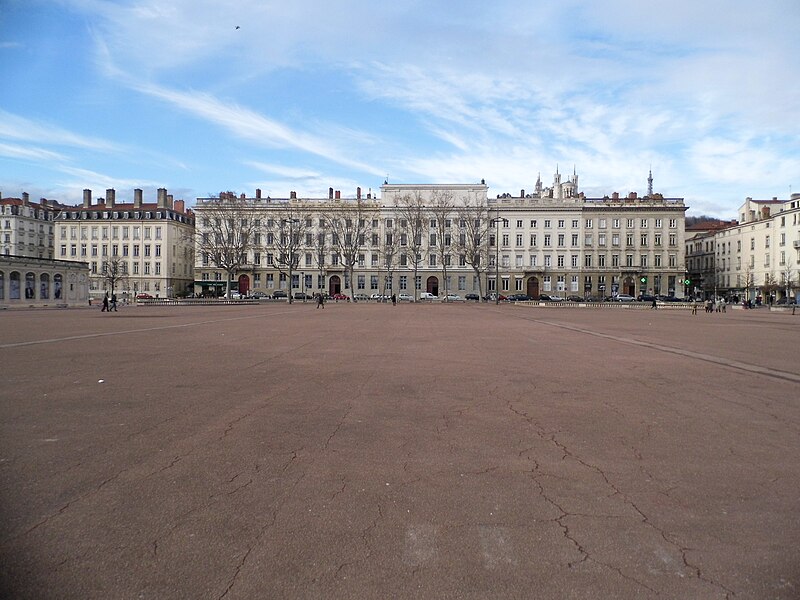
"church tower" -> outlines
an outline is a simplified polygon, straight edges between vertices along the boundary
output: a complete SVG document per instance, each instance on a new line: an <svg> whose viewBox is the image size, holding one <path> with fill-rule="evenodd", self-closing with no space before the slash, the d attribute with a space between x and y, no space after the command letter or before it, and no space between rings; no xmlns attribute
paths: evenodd
<svg viewBox="0 0 800 600"><path fill-rule="evenodd" d="M650 168L648 179L648 190L647 194L649 198L653 196L653 182L652 171Z"/></svg>

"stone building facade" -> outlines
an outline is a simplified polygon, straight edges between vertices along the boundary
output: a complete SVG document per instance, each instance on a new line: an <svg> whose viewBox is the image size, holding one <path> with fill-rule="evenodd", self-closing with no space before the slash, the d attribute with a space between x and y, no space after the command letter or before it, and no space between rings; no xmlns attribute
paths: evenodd
<svg viewBox="0 0 800 600"><path fill-rule="evenodd" d="M28 193L22 193L21 198L0 198L0 254L7 256L34 257L48 259L54 259L54 228L53 221L61 206L56 202L42 198L38 202L30 200Z"/></svg>
<svg viewBox="0 0 800 600"><path fill-rule="evenodd" d="M563 183L557 171L552 186L546 187L538 179L532 193L504 194L488 199L486 184L382 185L380 197L357 190L355 198L345 198L330 188L328 198L297 198L293 191L288 198L264 198L257 189L255 197L232 197L229 204L248 207L251 222L257 223L246 259L233 275L234 287L243 292L323 292L368 295L405 292L418 297L420 292L468 294L521 293L536 297L542 294L589 297L647 293L683 296L685 292L684 216L686 208L682 198L668 198L652 193L652 179L648 194L588 198L578 191L578 177L575 173ZM364 229L353 232L361 238L351 280L343 255L333 247L331 219L352 220L354 205L363 208ZM212 254L196 247L195 292L214 293L225 287L226 273L214 262ZM198 240L212 235L213 213L226 204L225 197L196 199ZM295 265L287 270L281 240L298 238ZM415 231L409 219L409 204L423 206L422 227ZM470 238L479 238L481 248L476 257L470 257Z"/></svg>
<svg viewBox="0 0 800 600"><path fill-rule="evenodd" d="M88 304L89 272L88 264L84 262L55 260L34 257L12 256L0 255L0 306L6 307L25 306L71 306Z"/></svg>
<svg viewBox="0 0 800 600"><path fill-rule="evenodd" d="M100 298L111 288L108 272L115 272L115 291L121 299L132 299L140 293L157 297L170 297L182 295L192 288L194 260L193 252L194 213L186 208L183 200L175 200L161 187L154 202L144 202L142 189L135 189L132 202L118 202L114 189L107 189L105 197L93 202L91 190L84 190L82 206L62 206L55 216L55 251L57 259L87 262L90 270L89 293L94 298Z"/></svg>

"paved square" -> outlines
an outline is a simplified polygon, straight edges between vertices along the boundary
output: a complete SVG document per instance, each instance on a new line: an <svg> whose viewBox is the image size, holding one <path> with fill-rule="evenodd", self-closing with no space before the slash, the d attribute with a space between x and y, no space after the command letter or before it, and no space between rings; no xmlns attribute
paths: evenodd
<svg viewBox="0 0 800 600"><path fill-rule="evenodd" d="M0 311L0 509L0 560L4 598L797 598L800 593L800 364L797 359L800 317L757 310L693 316L687 311L559 309L515 306L328 304L323 311L302 303L289 306L127 307L109 315L94 309Z"/></svg>

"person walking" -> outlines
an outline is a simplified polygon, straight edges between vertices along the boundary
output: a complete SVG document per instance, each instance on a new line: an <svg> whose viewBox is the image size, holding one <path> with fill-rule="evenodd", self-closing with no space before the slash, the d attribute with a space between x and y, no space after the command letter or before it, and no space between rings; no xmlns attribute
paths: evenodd
<svg viewBox="0 0 800 600"><path fill-rule="evenodd" d="M116 313L117 311L117 297L115 293L113 293L111 297L111 303L109 311L109 313L112 308Z"/></svg>
<svg viewBox="0 0 800 600"><path fill-rule="evenodd" d="M392 294L391 299L393 306L396 306L397 299L395 294Z"/></svg>
<svg viewBox="0 0 800 600"><path fill-rule="evenodd" d="M107 291L103 298L102 309L101 307L101 312L108 312L109 310L109 299Z"/></svg>

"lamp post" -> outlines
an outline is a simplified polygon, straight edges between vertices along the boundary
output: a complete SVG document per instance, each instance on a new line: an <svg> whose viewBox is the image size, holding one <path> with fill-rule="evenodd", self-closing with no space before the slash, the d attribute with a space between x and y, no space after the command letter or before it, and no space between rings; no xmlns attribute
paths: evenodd
<svg viewBox="0 0 800 600"><path fill-rule="evenodd" d="M306 286L305 273L301 271L302 282L303 298L303 302L306 303L306 293L305 295Z"/></svg>
<svg viewBox="0 0 800 600"><path fill-rule="evenodd" d="M499 227L500 222L506 223L506 219L502 218L498 216L490 221L496 225L496 237L495 242L496 250L495 273L495 301L496 305L499 305L499 293L500 289L499 268L499 248L500 244Z"/></svg>

